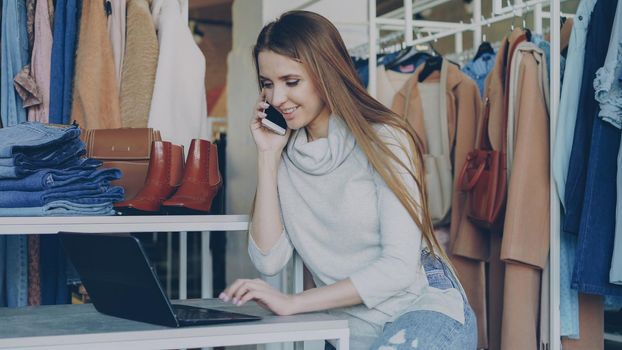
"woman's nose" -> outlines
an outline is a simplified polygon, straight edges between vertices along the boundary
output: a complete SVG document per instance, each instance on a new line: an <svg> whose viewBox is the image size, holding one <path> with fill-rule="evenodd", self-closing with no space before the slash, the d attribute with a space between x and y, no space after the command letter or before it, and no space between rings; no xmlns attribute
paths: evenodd
<svg viewBox="0 0 622 350"><path fill-rule="evenodd" d="M273 90L272 102L271 103L272 105L277 107L283 104L287 101L287 96L286 92L284 88L278 87L275 86Z"/></svg>

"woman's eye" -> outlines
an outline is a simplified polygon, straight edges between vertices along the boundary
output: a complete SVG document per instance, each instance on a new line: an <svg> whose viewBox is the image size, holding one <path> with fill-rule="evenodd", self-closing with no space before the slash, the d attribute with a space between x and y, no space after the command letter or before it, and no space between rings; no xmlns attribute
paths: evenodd
<svg viewBox="0 0 622 350"><path fill-rule="evenodd" d="M272 87L272 83L268 82L262 82L261 84L262 88L270 88Z"/></svg>
<svg viewBox="0 0 622 350"><path fill-rule="evenodd" d="M292 81L287 81L286 84L291 87L294 86L298 85L298 84L300 80L290 80Z"/></svg>

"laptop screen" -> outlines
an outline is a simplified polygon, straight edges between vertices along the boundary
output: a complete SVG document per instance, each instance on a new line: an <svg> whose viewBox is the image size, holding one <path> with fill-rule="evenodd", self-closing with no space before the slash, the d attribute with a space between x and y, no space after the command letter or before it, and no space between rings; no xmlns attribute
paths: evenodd
<svg viewBox="0 0 622 350"><path fill-rule="evenodd" d="M174 327L178 326L169 301L138 239L130 234L100 234L59 232L62 244L80 276L96 309L101 313L134 320Z"/></svg>

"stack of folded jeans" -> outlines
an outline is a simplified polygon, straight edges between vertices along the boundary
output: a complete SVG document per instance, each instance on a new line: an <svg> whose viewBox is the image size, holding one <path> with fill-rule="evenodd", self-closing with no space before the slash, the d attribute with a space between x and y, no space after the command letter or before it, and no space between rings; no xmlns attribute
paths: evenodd
<svg viewBox="0 0 622 350"><path fill-rule="evenodd" d="M82 157L86 152L85 144L79 139L80 131L77 126L57 126L31 122L0 129L0 205L0 216L68 216L91 215L114 215L113 202L122 201L124 193L121 187L111 185L111 181L121 178L120 170L115 169L97 169L102 165L100 161Z"/></svg>

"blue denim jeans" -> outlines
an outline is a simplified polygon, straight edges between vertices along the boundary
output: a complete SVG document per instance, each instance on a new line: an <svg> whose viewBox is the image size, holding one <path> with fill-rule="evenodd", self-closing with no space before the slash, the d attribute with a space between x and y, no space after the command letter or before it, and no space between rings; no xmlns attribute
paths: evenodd
<svg viewBox="0 0 622 350"><path fill-rule="evenodd" d="M422 310L408 312L398 318L393 322L388 323L384 326L383 333L369 349L378 349L383 346L390 347L397 350L418 348L430 350L475 350L477 346L477 325L475 315L469 304L463 289L455 276L446 263L424 251L422 255L422 263L427 275L429 285L434 288L443 289L455 288L461 292L464 303L464 309L465 323L463 324L446 315L439 312Z"/></svg>
<svg viewBox="0 0 622 350"><path fill-rule="evenodd" d="M75 125L61 127L33 122L28 122L0 129L0 158L13 158L14 155L22 153L38 152L45 150L52 152L57 146L78 138L80 134L80 129Z"/></svg>
<svg viewBox="0 0 622 350"><path fill-rule="evenodd" d="M0 179L0 191L40 191L49 190L57 188L66 188L66 186L107 182L121 178L121 174L120 170L111 168L91 169L84 169L78 168L76 169L44 169L21 179Z"/></svg>
<svg viewBox="0 0 622 350"><path fill-rule="evenodd" d="M87 183L67 186L41 191L32 192L24 191L3 191L0 200L0 208L37 207L41 207L51 202L63 200L81 204L98 204L122 201L124 194L123 188L118 186L110 186L108 181L103 181L100 183Z"/></svg>
<svg viewBox="0 0 622 350"><path fill-rule="evenodd" d="M616 205L617 197L616 185L617 177L617 159L620 142L621 131L609 123L598 117L596 113L591 117L595 119L590 150L585 194L577 247L576 257L572 279L572 286L582 292L592 294L622 296L622 286L609 283L609 273L612 259L615 230Z"/></svg>
<svg viewBox="0 0 622 350"><path fill-rule="evenodd" d="M594 123L598 114L598 104L594 97L593 78L597 70L604 64L615 13L612 9L616 7L617 0L599 0L595 4L588 27L585 49L585 55L576 124L574 131L574 136L567 174L564 203L565 207L565 220L563 229L567 232L578 234L584 205L588 167L589 163L592 144ZM614 193L615 183L607 190ZM615 157L611 164L616 165ZM618 153L616 148L610 152Z"/></svg>
<svg viewBox="0 0 622 350"><path fill-rule="evenodd" d="M80 169L84 170L89 169L94 169L101 166L102 162L98 160L90 158L73 158L64 163L53 166L49 166L46 168L67 170ZM15 179L24 177L38 172L41 168L38 168L15 166L8 167L0 166L0 179Z"/></svg>
<svg viewBox="0 0 622 350"><path fill-rule="evenodd" d="M26 10L25 0L2 1L2 12L1 45L0 52L2 53L0 59L0 115L2 118L2 125L6 127L25 122L27 118L26 111L23 107L22 101L15 89L13 83L13 79L29 62L27 29Z"/></svg>
<svg viewBox="0 0 622 350"><path fill-rule="evenodd" d="M40 207L12 208L0 208L0 217L19 217L42 216L110 216L116 213L111 202L109 202L98 204L81 204L68 201L55 201Z"/></svg>
<svg viewBox="0 0 622 350"><path fill-rule="evenodd" d="M73 159L78 158L86 154L86 147L84 143L78 139L75 139L64 143L51 146L49 146L35 152L21 152L16 154L10 158L0 158L0 166L13 166L31 169L38 169L58 166L67 162Z"/></svg>
<svg viewBox="0 0 622 350"><path fill-rule="evenodd" d="M57 0L55 6L53 36L54 39L52 48L51 61L50 99L49 106L49 122L57 124L70 124L73 79L75 64L75 57L79 17L80 14L78 0Z"/></svg>

